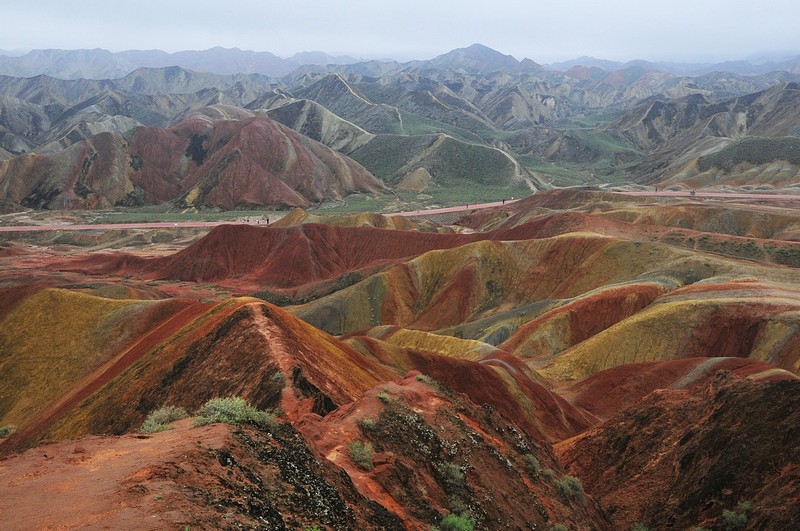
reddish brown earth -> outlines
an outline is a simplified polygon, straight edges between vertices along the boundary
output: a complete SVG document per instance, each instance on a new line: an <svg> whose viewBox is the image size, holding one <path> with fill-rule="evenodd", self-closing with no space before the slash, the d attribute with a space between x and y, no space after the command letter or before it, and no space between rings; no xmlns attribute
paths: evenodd
<svg viewBox="0 0 800 531"><path fill-rule="evenodd" d="M554 482L562 473L548 445L536 441L500 413L485 407L481 408L464 396L419 379L416 370L401 380L383 385L367 393L357 402L341 408L319 421L313 418L302 420L298 429L320 453L346 470L359 490L399 515L408 529L428 529L427 522L436 521L436 515L467 507L477 522L477 529L532 528L559 523L574 529L607 529L609 524L591 499L576 500L559 496ZM347 457L346 443L354 439L370 441L375 449L375 468L369 472L359 468ZM525 456L535 456L542 468L553 472L549 478L529 468Z"/></svg>
<svg viewBox="0 0 800 531"><path fill-rule="evenodd" d="M763 381L793 380L797 377L786 371L778 371L771 365L750 359L719 357L715 358L696 358L628 364L599 372L577 382L566 382L557 387L557 392L575 406L605 420L635 405L652 392L659 389L683 389L695 386L703 386L716 377L717 371L725 371L739 378L753 378Z"/></svg>
<svg viewBox="0 0 800 531"><path fill-rule="evenodd" d="M307 412L326 413L355 399L378 382L394 379L393 373L358 354L345 344L313 328L285 311L260 301L240 299L216 305L197 304L184 310L74 385L70 391L50 404L0 444L0 452L6 453L28 447L43 437L59 439L86 434L125 433L139 426L149 412L166 404L178 404L192 411L214 396L241 396L260 408L280 407L292 421Z"/></svg>
<svg viewBox="0 0 800 531"><path fill-rule="evenodd" d="M288 228L229 225L218 226L199 242L172 256L147 260L124 254L84 257L72 264L63 264L64 269L78 269L98 274L144 273L148 278L178 279L199 282L218 282L224 280L243 289L273 288L278 289L295 288L306 284L334 278L350 272L414 256L433 249L449 248L478 239L468 235L427 233L365 227L340 227L329 225L307 224Z"/></svg>
<svg viewBox="0 0 800 531"><path fill-rule="evenodd" d="M340 474L337 467L316 457L287 424L270 435L249 427L234 428L221 424L192 428L191 421L179 421L176 429L150 435L127 435L119 437L92 437L41 446L13 459L0 461L0 513L8 530L93 528L116 529L229 529L240 528L301 529L318 525L331 529L403 529L398 519L357 492L348 478ZM47 496L31 496L33 492Z"/></svg>
<svg viewBox="0 0 800 531"><path fill-rule="evenodd" d="M657 391L603 425L558 446L557 451L567 470L581 478L587 491L598 499L618 526L624 528L638 522L656 529L698 526L724 529L723 510L736 511L738 502L749 501L753 505L747 520L748 529L791 529L800 520L800 382L796 379L777 381L747 381L722 370L705 386Z"/></svg>

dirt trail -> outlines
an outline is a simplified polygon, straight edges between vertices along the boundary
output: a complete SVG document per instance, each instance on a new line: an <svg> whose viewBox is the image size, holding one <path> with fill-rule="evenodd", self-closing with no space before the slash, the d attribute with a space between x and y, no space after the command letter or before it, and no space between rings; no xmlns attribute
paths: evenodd
<svg viewBox="0 0 800 531"><path fill-rule="evenodd" d="M191 429L191 420L179 421L176 429L148 436L131 434L120 437L87 437L77 440L39 446L26 452L17 458L0 461L0 519L5 530L80 529L132 529L173 530L186 528L197 509L187 502L185 493L169 473L172 469L191 470L191 464L198 454L224 447L230 440L228 425L218 424Z"/></svg>

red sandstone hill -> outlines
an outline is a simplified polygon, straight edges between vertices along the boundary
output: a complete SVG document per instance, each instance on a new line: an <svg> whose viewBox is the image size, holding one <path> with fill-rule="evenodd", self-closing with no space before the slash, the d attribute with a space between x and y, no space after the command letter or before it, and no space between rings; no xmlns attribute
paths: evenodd
<svg viewBox="0 0 800 531"><path fill-rule="evenodd" d="M106 208L117 205L159 204L176 199L184 206L230 208L240 206L308 206L329 199L338 199L353 192L376 193L386 190L384 185L357 163L325 146L265 117L255 117L239 120L215 120L201 115L194 115L169 128L140 127L127 134L102 133L53 155L28 154L0 163L1 199L36 208Z"/></svg>
<svg viewBox="0 0 800 531"><path fill-rule="evenodd" d="M433 249L450 248L484 237L453 234L426 233L367 227L343 227L319 224L307 224L293 227L261 227L228 225L215 228L207 236L176 254L162 258L146 259L124 254L84 257L73 263L63 265L67 269L76 267L97 273L143 273L154 278L169 278L208 282L230 281L246 289L285 289L333 278L372 266L386 265L400 259L412 257Z"/></svg>

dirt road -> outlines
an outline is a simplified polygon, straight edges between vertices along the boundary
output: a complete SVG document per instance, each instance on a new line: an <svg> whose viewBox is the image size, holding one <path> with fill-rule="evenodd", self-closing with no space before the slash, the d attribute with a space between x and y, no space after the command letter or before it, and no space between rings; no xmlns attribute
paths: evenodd
<svg viewBox="0 0 800 531"><path fill-rule="evenodd" d="M242 224L253 225L257 223L222 221L218 222L162 222L140 223L99 224L69 225L71 224L48 225L0 226L0 232L56 231L103 230L178 228L212 228L219 225L228 224ZM623 195L651 197L673 197L696 198L731 199L770 201L795 201L800 203L800 195L781 194L709 192L697 192L693 195L687 191L641 191L637 192L615 192ZM410 217L470 211L512 204L518 200L509 200L485 203L464 205L435 209L408 211L386 214L384 215Z"/></svg>

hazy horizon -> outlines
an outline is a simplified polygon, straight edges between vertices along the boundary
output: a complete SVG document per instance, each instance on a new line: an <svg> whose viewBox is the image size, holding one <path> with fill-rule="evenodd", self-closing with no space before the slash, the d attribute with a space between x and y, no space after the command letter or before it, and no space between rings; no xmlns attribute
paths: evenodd
<svg viewBox="0 0 800 531"><path fill-rule="evenodd" d="M269 52L285 59L302 51L322 51L333 56L346 55L361 59L394 59L400 61L427 59L477 42L520 60L527 57L544 65L585 56L621 62L639 59L657 62L707 63L744 59L764 54L797 55L796 24L800 10L797 0L773 0L767 8L757 5L735 5L721 0L653 2L613 1L600 4L590 0L574 0L568 4L517 0L497 0L490 5L472 0L433 2L417 0L379 4L357 0L342 2L299 0L291 3L253 0L228 1L226 13L219 13L216 4L205 0L160 2L145 0L136 3L77 0L71 3L49 0L34 3L12 0L3 4L4 18L9 22L0 37L0 49L5 51L44 49L106 49L112 52L159 49L169 53L218 47Z"/></svg>

